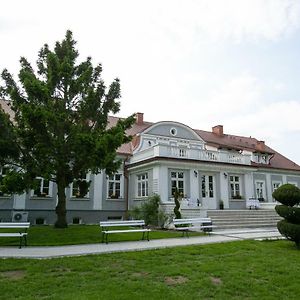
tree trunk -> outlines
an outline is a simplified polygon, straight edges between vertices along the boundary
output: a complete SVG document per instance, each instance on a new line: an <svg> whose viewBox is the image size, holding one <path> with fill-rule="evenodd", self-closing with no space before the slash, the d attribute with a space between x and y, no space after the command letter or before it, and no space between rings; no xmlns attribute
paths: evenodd
<svg viewBox="0 0 300 300"><path fill-rule="evenodd" d="M57 186L58 190L57 192L58 198L58 202L56 208L57 220L55 224L55 227L58 228L67 228L68 226L66 218L66 199L65 190L66 186L64 178L57 178Z"/></svg>

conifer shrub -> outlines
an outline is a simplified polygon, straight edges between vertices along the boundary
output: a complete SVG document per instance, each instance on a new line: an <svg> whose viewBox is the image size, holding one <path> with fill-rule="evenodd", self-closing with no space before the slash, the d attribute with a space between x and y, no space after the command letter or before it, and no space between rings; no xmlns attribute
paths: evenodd
<svg viewBox="0 0 300 300"><path fill-rule="evenodd" d="M174 212L176 219L181 219L180 204L180 200L179 202L180 195L177 188L176 189L173 196L174 196L175 205L174 210Z"/></svg>
<svg viewBox="0 0 300 300"><path fill-rule="evenodd" d="M300 203L300 192L299 188L291 184L285 184L281 186L275 191L274 191L272 195L275 200L276 198L276 200L284 205L286 205L292 207L295 205Z"/></svg>
<svg viewBox="0 0 300 300"><path fill-rule="evenodd" d="M297 224L300 224L300 208L298 207L292 207L284 205L277 205L275 208L276 211L281 217L285 219L289 222Z"/></svg>
<svg viewBox="0 0 300 300"><path fill-rule="evenodd" d="M280 233L288 239L295 242L296 246L300 249L300 208L293 206L300 203L300 189L293 185L289 184L285 184L280 187L273 193L273 197L279 202L284 205L277 205L275 208L276 212L282 217L285 218L277 223L277 227Z"/></svg>

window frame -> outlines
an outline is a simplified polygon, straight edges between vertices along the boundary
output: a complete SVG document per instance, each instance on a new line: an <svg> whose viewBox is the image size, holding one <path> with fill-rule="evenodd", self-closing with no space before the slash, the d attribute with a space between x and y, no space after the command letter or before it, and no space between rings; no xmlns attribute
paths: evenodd
<svg viewBox="0 0 300 300"><path fill-rule="evenodd" d="M70 186L70 196L73 200L74 198L85 199L90 198L90 186L87 193L84 197L78 197L78 186L76 189L76 191L74 187L74 182L75 184L77 180L84 180L88 182L90 181L91 174L89 173L87 173L84 178L77 179L72 182ZM74 195L74 190L77 192Z"/></svg>
<svg viewBox="0 0 300 300"><path fill-rule="evenodd" d="M123 183L124 181L123 177L124 177L122 172L118 172L110 176L107 176L107 199L112 200L116 200L123 199L124 197L124 192L123 194L124 187ZM116 187L119 182L119 195L117 195L116 191L118 190ZM110 194L111 187L110 189L110 183L113 186L112 191L114 193ZM120 176L118 180L116 179L116 175ZM110 177L114 176L113 177L113 178ZM114 195L116 196L113 196Z"/></svg>
<svg viewBox="0 0 300 300"><path fill-rule="evenodd" d="M241 176L239 175L231 174L233 175L229 175L229 184L230 198L233 199L242 199L242 188L241 190L242 185ZM238 180L235 179L238 178ZM237 188L238 185L238 190ZM233 181L232 179L233 177Z"/></svg>
<svg viewBox="0 0 300 300"><path fill-rule="evenodd" d="M181 170L179 171L172 170L171 172L170 170L170 187L171 197L174 197L174 193L173 189L177 188L179 193L183 196L181 197L185 197L185 172ZM180 174L184 175L181 177L177 176ZM172 177L172 174L175 174L175 177ZM175 186L173 186L173 182L175 182ZM182 184L182 187L179 186Z"/></svg>
<svg viewBox="0 0 300 300"><path fill-rule="evenodd" d="M36 177L35 180L39 180L40 181L39 186L37 189L34 190L33 188L31 191L31 197L36 198L48 198L52 197L53 193L53 182L42 177ZM45 193L44 190L45 189L44 182L47 181L48 183L48 193ZM39 194L35 194L35 191L38 190L39 188L40 193Z"/></svg>
<svg viewBox="0 0 300 300"><path fill-rule="evenodd" d="M136 196L139 198L144 198L149 197L149 176L148 172L144 172L136 175Z"/></svg>

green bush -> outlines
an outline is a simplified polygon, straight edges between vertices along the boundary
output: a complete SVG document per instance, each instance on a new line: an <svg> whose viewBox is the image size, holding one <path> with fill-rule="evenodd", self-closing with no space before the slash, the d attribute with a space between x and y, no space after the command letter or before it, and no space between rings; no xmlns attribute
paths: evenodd
<svg viewBox="0 0 300 300"><path fill-rule="evenodd" d="M145 225L150 225L164 227L164 224L167 219L167 217L164 213L159 207L160 201L160 196L156 194L144 201L139 208L138 206L137 206L133 208L131 212L130 211L130 216L134 218L135 219L141 219L145 220Z"/></svg>
<svg viewBox="0 0 300 300"><path fill-rule="evenodd" d="M275 209L278 214L279 215L288 221L288 222L296 224L300 224L300 208L296 207L292 207L284 205L277 205L275 208Z"/></svg>
<svg viewBox="0 0 300 300"><path fill-rule="evenodd" d="M285 184L281 186L275 191L274 191L272 195L274 199L283 204L291 207L295 205L300 203L300 189L297 187L291 184Z"/></svg>
<svg viewBox="0 0 300 300"><path fill-rule="evenodd" d="M290 223L289 222L285 220L282 220L278 222L277 227L280 233L288 239L295 242L297 247L299 248L300 246L300 224L296 224Z"/></svg>

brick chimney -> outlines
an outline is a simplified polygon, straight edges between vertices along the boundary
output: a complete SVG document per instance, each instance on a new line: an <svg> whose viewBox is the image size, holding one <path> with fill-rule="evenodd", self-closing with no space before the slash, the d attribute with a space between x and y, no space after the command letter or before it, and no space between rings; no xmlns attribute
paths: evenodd
<svg viewBox="0 0 300 300"><path fill-rule="evenodd" d="M143 113L137 112L136 115L136 124L139 125L143 125L144 121L143 120Z"/></svg>
<svg viewBox="0 0 300 300"><path fill-rule="evenodd" d="M224 132L223 134L223 125L217 125L213 127L212 128L212 132L217 135L219 136L223 136Z"/></svg>
<svg viewBox="0 0 300 300"><path fill-rule="evenodd" d="M256 148L259 152L265 152L265 141L257 141Z"/></svg>

